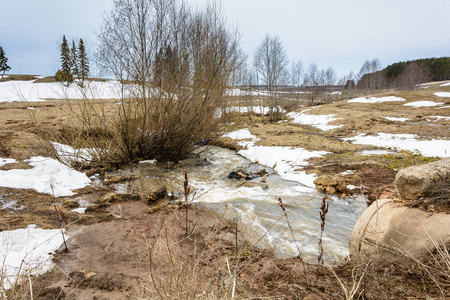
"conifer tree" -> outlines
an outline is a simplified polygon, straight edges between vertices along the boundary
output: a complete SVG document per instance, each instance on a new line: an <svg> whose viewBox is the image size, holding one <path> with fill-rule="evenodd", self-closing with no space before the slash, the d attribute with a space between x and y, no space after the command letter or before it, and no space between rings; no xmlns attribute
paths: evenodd
<svg viewBox="0 0 450 300"><path fill-rule="evenodd" d="M82 84L88 77L89 75L89 64L84 43L82 39L81 38L79 42L78 53L78 60L79 76L81 79Z"/></svg>
<svg viewBox="0 0 450 300"><path fill-rule="evenodd" d="M71 71L73 76L76 77L80 77L79 63L78 56L78 51L74 40L72 40L71 55Z"/></svg>
<svg viewBox="0 0 450 300"><path fill-rule="evenodd" d="M72 66L71 53L65 36L63 36L63 41L61 45L61 52L60 56L61 60L61 69L57 71L56 75L55 73L55 78L57 81L66 82L68 87L71 82L73 82L73 77L71 67Z"/></svg>
<svg viewBox="0 0 450 300"><path fill-rule="evenodd" d="M9 71L11 69L10 66L9 67L7 63L8 59L6 57L5 53L2 47L0 45L0 72L3 72L1 77L3 80L3 77L6 71Z"/></svg>

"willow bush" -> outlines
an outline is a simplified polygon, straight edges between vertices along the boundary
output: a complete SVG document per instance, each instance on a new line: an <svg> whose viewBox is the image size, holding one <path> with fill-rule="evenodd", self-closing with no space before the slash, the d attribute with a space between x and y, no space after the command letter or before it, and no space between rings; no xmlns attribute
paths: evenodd
<svg viewBox="0 0 450 300"><path fill-rule="evenodd" d="M222 11L215 5L209 5L203 10L192 10L181 0L115 0L113 10L104 17L104 23L99 36L99 46L96 56L96 62L105 75L116 78L120 83L117 95L121 100L112 113L104 113L102 106L94 105L88 101L83 102L84 107L76 111L83 128L80 132L109 132L101 138L92 139L86 136L85 146L100 150L102 159L118 162L125 162L149 158L177 160L184 157L194 149L197 142L212 137L217 127L216 112L224 103L226 90L231 84L233 74L238 66L239 54L238 36L237 31L228 29Z"/></svg>

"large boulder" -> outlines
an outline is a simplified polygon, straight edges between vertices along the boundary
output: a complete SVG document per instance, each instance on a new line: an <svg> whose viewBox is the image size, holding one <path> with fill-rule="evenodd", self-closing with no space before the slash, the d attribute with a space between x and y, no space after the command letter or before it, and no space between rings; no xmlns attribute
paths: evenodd
<svg viewBox="0 0 450 300"><path fill-rule="evenodd" d="M405 262L415 259L419 259L434 249L436 245L450 242L450 215L445 213L431 214L419 209L407 207L399 203L384 199L376 201L367 209L362 214L355 225L350 238L349 247L351 257L370 256L377 256L381 260Z"/></svg>
<svg viewBox="0 0 450 300"><path fill-rule="evenodd" d="M437 193L443 188L450 186L450 157L441 160L420 166L415 166L403 169L396 174L395 185L398 195L405 200L416 200L423 197L427 197Z"/></svg>

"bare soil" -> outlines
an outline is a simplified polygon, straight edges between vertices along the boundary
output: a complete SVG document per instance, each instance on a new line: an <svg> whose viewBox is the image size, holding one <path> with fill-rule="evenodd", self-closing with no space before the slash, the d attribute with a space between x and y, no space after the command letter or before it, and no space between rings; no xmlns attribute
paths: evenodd
<svg viewBox="0 0 450 300"><path fill-rule="evenodd" d="M353 261L334 267L335 276L330 268L305 264L298 258L284 260L275 258L271 252L250 245L238 234L238 248L235 243L236 234L233 223L207 211L189 209L189 234L186 235L185 209L166 206L151 214L146 213L149 207L141 201L128 201L111 204L106 211L116 216L121 206L122 217L88 226L73 225L69 227L69 252L62 251L53 258L57 267L50 272L33 279L33 291L37 299L170 299L178 298L230 299L234 283L234 272L236 271L235 299L338 299L343 298L345 293L339 282L340 279L347 290L362 279L357 294L363 299L398 299L406 297L412 299L441 296L440 291L419 267L369 261L361 262ZM17 299L29 293L29 284L26 282L10 292Z"/></svg>

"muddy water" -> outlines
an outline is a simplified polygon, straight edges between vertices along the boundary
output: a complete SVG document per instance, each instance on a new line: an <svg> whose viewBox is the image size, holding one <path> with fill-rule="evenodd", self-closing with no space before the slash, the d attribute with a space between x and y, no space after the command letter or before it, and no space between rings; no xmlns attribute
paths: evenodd
<svg viewBox="0 0 450 300"><path fill-rule="evenodd" d="M240 226L242 237L259 246L273 250L278 257L285 258L297 256L299 250L306 261L313 262L317 261L320 226L319 208L323 195L298 183L283 180L269 168L252 163L231 150L213 147L199 153L199 159L191 159L182 162L182 167L176 167L162 163L143 163L127 171L133 175L137 175L139 179L125 186L117 187L131 191L154 191L165 185L169 191L177 191L181 194L183 190L184 178L184 171L188 173L190 188L194 190L193 201L196 206L214 211L230 219L237 220ZM330 207L327 215L323 243L325 257L338 262L343 260L348 254L348 241L354 225L359 215L366 207L364 199L347 198L343 199L333 196L329 202ZM243 182L226 178L229 173L239 169L255 172L264 169L269 173L265 187L260 178L246 182L252 182L258 186L240 186ZM278 201L280 197L287 212L288 220L283 214Z"/></svg>

